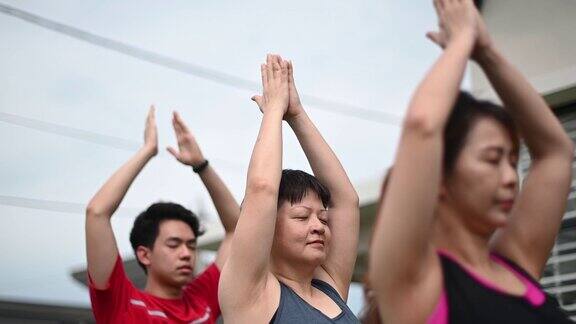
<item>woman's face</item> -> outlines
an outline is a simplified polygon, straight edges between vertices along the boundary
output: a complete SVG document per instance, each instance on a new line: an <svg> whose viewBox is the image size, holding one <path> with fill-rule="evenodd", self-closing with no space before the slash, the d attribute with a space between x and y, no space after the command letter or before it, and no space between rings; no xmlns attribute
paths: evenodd
<svg viewBox="0 0 576 324"><path fill-rule="evenodd" d="M283 202L278 210L275 234L272 251L276 258L281 258L291 263L296 262L316 265L320 265L325 261L328 251L331 235L329 226L328 211L323 205L321 199L313 192L309 191L299 203L292 204L288 201Z"/></svg>
<svg viewBox="0 0 576 324"><path fill-rule="evenodd" d="M518 191L518 176L517 172L518 150L506 129L499 123L489 118L482 118L475 123L467 137L465 144L457 159L454 169L445 181L441 196L442 203L448 204L466 218L466 222L480 230L491 231L498 227L504 226L511 211Z"/></svg>

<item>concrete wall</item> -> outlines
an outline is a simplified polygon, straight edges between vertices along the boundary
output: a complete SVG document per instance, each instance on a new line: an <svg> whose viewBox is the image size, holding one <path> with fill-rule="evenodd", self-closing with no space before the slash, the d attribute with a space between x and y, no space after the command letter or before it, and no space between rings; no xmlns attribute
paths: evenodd
<svg viewBox="0 0 576 324"><path fill-rule="evenodd" d="M486 0L483 5L482 14L498 48L526 75L534 86L543 94L549 94L576 85L576 0ZM494 98L494 94L483 74L474 63L472 70L472 85L473 91L477 96L485 98Z"/></svg>

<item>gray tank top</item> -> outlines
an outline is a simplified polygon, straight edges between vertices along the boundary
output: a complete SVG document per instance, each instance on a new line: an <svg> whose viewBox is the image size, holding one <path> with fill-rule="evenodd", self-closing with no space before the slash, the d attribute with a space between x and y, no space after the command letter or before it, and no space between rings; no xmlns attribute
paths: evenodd
<svg viewBox="0 0 576 324"><path fill-rule="evenodd" d="M313 279L312 286L323 292L340 307L341 312L336 318L330 318L309 304L296 294L292 289L280 282L281 292L279 306L269 324L307 323L322 324L334 323L341 324L356 324L360 323L359 321L343 300L335 289L327 283L321 280Z"/></svg>

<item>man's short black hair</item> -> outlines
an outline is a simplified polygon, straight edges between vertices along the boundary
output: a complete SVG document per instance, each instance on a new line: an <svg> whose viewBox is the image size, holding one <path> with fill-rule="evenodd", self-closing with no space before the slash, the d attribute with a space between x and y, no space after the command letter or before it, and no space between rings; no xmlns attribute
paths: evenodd
<svg viewBox="0 0 576 324"><path fill-rule="evenodd" d="M178 220L183 222L190 226L196 238L205 233L200 228L199 218L193 212L178 204L169 202L159 202L151 205L135 219L133 227L130 234L130 241L135 254L139 246L143 246L152 249L159 232L160 224L166 220ZM136 254L136 258L140 266L147 272L146 268L138 259Z"/></svg>
<svg viewBox="0 0 576 324"><path fill-rule="evenodd" d="M297 170L286 169L282 171L281 183L280 181L278 200L278 207L286 200L292 204L299 203L305 196L309 190L315 193L320 199L324 207L329 208L331 201L331 196L329 190L315 177L303 171Z"/></svg>

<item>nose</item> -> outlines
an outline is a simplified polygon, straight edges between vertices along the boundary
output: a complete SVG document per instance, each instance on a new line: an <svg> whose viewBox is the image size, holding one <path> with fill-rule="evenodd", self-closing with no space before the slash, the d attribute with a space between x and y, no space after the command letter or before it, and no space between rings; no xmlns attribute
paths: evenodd
<svg viewBox="0 0 576 324"><path fill-rule="evenodd" d="M503 175L503 184L507 187L515 188L518 182L518 173L516 168L512 165L508 163L505 163L505 165Z"/></svg>
<svg viewBox="0 0 576 324"><path fill-rule="evenodd" d="M179 250L179 258L184 260L188 260L191 258L192 254L192 253L188 247L184 243Z"/></svg>
<svg viewBox="0 0 576 324"><path fill-rule="evenodd" d="M325 232L325 227L326 225L322 223L320 219L317 217L313 217L313 221L311 222L312 232L313 233L320 234L324 234Z"/></svg>

